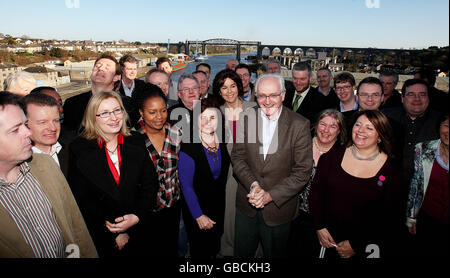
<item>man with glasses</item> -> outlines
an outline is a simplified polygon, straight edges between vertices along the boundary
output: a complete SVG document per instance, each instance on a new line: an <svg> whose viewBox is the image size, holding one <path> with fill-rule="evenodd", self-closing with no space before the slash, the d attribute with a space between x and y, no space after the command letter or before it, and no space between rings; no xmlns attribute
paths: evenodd
<svg viewBox="0 0 450 278"><path fill-rule="evenodd" d="M416 144L422 142L432 140L439 139L439 135L437 127L439 123L440 112L430 109L429 105L428 84L426 81L419 79L409 79L404 84L402 88L402 99L403 107L387 108L382 111L385 115L396 121L404 130L404 136L398 139L403 142L403 169L405 182L409 183L414 171L414 157L415 153L414 149Z"/></svg>
<svg viewBox="0 0 450 278"><path fill-rule="evenodd" d="M236 202L235 257L254 257L259 243L263 245L264 257L285 257L291 222L298 216L298 210L299 200L296 196L309 179L312 167L312 151L309 121L283 106L285 96L284 79L280 74L264 74L259 77L255 85L259 109L253 108L249 110L250 115L244 118L243 128L238 135L231 154L234 172L240 184L237 190Z"/></svg>
<svg viewBox="0 0 450 278"><path fill-rule="evenodd" d="M251 78L251 72L249 66L245 64L240 64L236 67L235 71L240 77L242 81L243 86L244 94L242 98L246 101L255 101L254 87L253 83L250 82Z"/></svg>
<svg viewBox="0 0 450 278"><path fill-rule="evenodd" d="M335 76L334 81L335 90L338 97L340 101L338 110L341 112L344 112L358 109L358 102L354 92L356 88L356 83L354 78L352 74L347 72L343 72Z"/></svg>
<svg viewBox="0 0 450 278"><path fill-rule="evenodd" d="M380 73L379 78L381 81L383 85L384 93L383 100L381 104L380 109L382 109L392 107L398 107L402 105L401 96L401 94L395 89L398 83L398 76L399 75L394 72L390 71L387 71Z"/></svg>
<svg viewBox="0 0 450 278"><path fill-rule="evenodd" d="M192 142L193 120L193 112L194 102L200 99L200 83L194 75L190 74L184 74L179 78L177 87L178 89L177 94L179 99L177 104L169 108L168 112L169 118L168 120L170 124L175 125L183 131L183 141L189 140L189 142ZM186 130L187 127L190 130Z"/></svg>

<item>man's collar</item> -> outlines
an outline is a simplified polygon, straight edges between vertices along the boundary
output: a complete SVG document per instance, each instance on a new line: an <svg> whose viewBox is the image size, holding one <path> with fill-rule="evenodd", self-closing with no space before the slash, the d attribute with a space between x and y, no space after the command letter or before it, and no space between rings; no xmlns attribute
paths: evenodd
<svg viewBox="0 0 450 278"><path fill-rule="evenodd" d="M310 85L306 90L300 93L299 93L296 91L295 90L295 94L300 95L303 97L305 97L309 91L311 87Z"/></svg>
<svg viewBox="0 0 450 278"><path fill-rule="evenodd" d="M49 155L58 154L62 148L61 144L57 141L56 143L52 145L50 151ZM35 146L33 146L32 149L33 153L43 153L48 154L43 151Z"/></svg>

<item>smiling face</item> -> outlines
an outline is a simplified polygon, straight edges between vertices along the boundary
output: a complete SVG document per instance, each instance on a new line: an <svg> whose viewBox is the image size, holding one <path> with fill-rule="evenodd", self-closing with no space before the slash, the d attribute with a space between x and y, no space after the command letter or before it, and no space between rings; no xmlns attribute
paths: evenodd
<svg viewBox="0 0 450 278"><path fill-rule="evenodd" d="M260 80L258 85L257 92L257 101L259 106L268 118L271 119L276 116L280 112L284 98L285 98L285 92L281 92L280 84L277 78L273 77L267 77Z"/></svg>
<svg viewBox="0 0 450 278"><path fill-rule="evenodd" d="M383 95L382 88L377 84L367 83L363 83L359 88L358 95L358 99L359 105L361 110L377 110L380 106L382 101Z"/></svg>
<svg viewBox="0 0 450 278"><path fill-rule="evenodd" d="M57 106L42 106L30 103L27 106L28 128L33 132L31 138L35 146L42 151L48 151L57 141L59 137L60 133L60 121L59 112Z"/></svg>
<svg viewBox="0 0 450 278"><path fill-rule="evenodd" d="M130 80L134 80L136 78L137 74L137 64L135 63L125 62L124 65L122 75L125 79L126 78Z"/></svg>
<svg viewBox="0 0 450 278"><path fill-rule="evenodd" d="M170 63L168 62L164 62L159 65L159 69L163 70L164 71L170 76L172 72L172 67Z"/></svg>
<svg viewBox="0 0 450 278"><path fill-rule="evenodd" d="M330 86L331 77L332 77L330 73L326 70L319 70L317 73L317 80L319 87L324 88L326 88Z"/></svg>
<svg viewBox="0 0 450 278"><path fill-rule="evenodd" d="M199 115L200 129L201 134L209 135L213 134L216 130L218 125L218 116L216 110L211 108L207 108L204 112Z"/></svg>
<svg viewBox="0 0 450 278"><path fill-rule="evenodd" d="M352 129L352 139L353 143L357 148L362 149L369 148L373 147L377 145L379 140L379 135L374 126L365 115L361 115L357 120L354 125Z"/></svg>
<svg viewBox="0 0 450 278"><path fill-rule="evenodd" d="M334 143L337 139L337 135L338 136L340 132L339 125L337 121L337 120L330 116L326 116L320 120L317 126L317 130L316 134L317 138L318 139L320 144L325 145Z"/></svg>
<svg viewBox="0 0 450 278"><path fill-rule="evenodd" d="M195 100L199 100L200 94L200 89L199 85L196 80L190 78L186 78L181 82L177 92L178 96L181 100L185 107L191 110L193 109L193 105Z"/></svg>
<svg viewBox="0 0 450 278"><path fill-rule="evenodd" d="M354 94L355 86L352 86L350 82L342 82L335 85L335 90L337 95L341 102L346 103L353 100L354 98Z"/></svg>
<svg viewBox="0 0 450 278"><path fill-rule="evenodd" d="M32 155L31 146L31 138L32 133L26 126L27 119L23 111L19 106L13 105L6 105L0 108L0 163L3 165L14 166L28 159Z"/></svg>
<svg viewBox="0 0 450 278"><path fill-rule="evenodd" d="M236 83L231 79L230 78L226 78L223 85L221 86L220 90L220 94L225 101L226 102L231 104L235 103L238 99L238 87Z"/></svg>
<svg viewBox="0 0 450 278"><path fill-rule="evenodd" d="M298 93L301 93L308 89L308 88L310 84L311 78L309 75L307 70L293 70L292 73L292 80L295 88Z"/></svg>
<svg viewBox="0 0 450 278"><path fill-rule="evenodd" d="M244 89L249 87L251 75L247 68L238 68L236 71L236 72L240 77L242 81L242 84Z"/></svg>
<svg viewBox="0 0 450 278"><path fill-rule="evenodd" d="M429 103L428 91L426 86L422 84L415 84L406 88L404 96L402 97L402 101L405 109L410 117L414 118L423 115L428 107Z"/></svg>
<svg viewBox="0 0 450 278"><path fill-rule="evenodd" d="M143 117L146 129L159 130L163 128L167 120L168 114L166 105L164 101L159 97L152 97L145 100L143 104L143 110L139 110L141 116Z"/></svg>
<svg viewBox="0 0 450 278"><path fill-rule="evenodd" d="M115 136L119 133L122 127L124 114L123 113L116 115L111 112L107 118L103 118L99 116L96 116L96 122L101 130L107 138L103 139L110 139ZM114 98L107 98L102 101L99 106L97 111L97 115L106 112L110 112L117 111L121 109L119 102Z"/></svg>
<svg viewBox="0 0 450 278"><path fill-rule="evenodd" d="M202 73L195 73L194 75L197 79L199 81L200 87L200 92L201 98L204 98L207 93L209 86L209 80L208 80L206 75Z"/></svg>

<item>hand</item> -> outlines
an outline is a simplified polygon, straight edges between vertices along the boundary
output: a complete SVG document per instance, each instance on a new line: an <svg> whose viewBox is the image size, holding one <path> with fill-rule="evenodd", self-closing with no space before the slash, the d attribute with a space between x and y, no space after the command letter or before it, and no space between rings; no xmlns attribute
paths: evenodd
<svg viewBox="0 0 450 278"><path fill-rule="evenodd" d="M411 233L409 234L416 235L416 222L409 222L408 231Z"/></svg>
<svg viewBox="0 0 450 278"><path fill-rule="evenodd" d="M343 258L349 258L355 255L356 254L352 248L348 240L346 240L337 244L336 250L342 259Z"/></svg>
<svg viewBox="0 0 450 278"><path fill-rule="evenodd" d="M264 206L268 203L272 201L272 197L271 197L270 193L262 189L258 183L256 183L252 188L251 192L247 196L248 200L249 198L249 203L256 208L264 208Z"/></svg>
<svg viewBox="0 0 450 278"><path fill-rule="evenodd" d="M129 239L129 235L126 233L121 233L123 234L119 234L115 239L116 243L116 247L120 250L122 250L124 246L128 243Z"/></svg>
<svg viewBox="0 0 450 278"><path fill-rule="evenodd" d="M123 233L131 227L135 225L139 222L139 218L136 215L132 214L128 214L121 217L119 217L115 219L115 223L111 223L108 221L106 221L106 226L109 231L113 233Z"/></svg>
<svg viewBox="0 0 450 278"><path fill-rule="evenodd" d="M317 231L317 235L319 239L320 245L326 248L332 248L337 246L329 231L325 228L322 229Z"/></svg>
<svg viewBox="0 0 450 278"><path fill-rule="evenodd" d="M196 219L198 225L201 230L205 230L213 228L214 224L217 224L207 216L206 215L202 215Z"/></svg>

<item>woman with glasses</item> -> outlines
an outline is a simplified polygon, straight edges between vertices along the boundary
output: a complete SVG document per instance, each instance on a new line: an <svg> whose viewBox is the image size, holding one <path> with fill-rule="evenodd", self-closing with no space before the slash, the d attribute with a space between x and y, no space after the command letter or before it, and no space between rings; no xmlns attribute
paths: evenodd
<svg viewBox="0 0 450 278"><path fill-rule="evenodd" d="M120 96L114 92L101 92L92 96L88 104L82 121L83 131L69 146L69 167L68 180L100 257L115 257L148 255L150 248L147 240L149 230L147 222L156 199L157 179L156 172L143 144L133 143L131 134L126 125L127 116Z"/></svg>
<svg viewBox="0 0 450 278"><path fill-rule="evenodd" d="M188 235L191 258L215 258L220 250L220 242L224 227L225 199L225 190L230 162L230 158L221 136L222 118L216 98L207 98L198 103L201 114L195 119L194 128L194 140L191 144L183 142L179 158L179 176L184 199L183 210L182 214Z"/></svg>
<svg viewBox="0 0 450 278"><path fill-rule="evenodd" d="M225 115L225 133L228 153L231 155L231 151L236 140L236 136L239 122L239 118L242 112L252 107L256 106L256 102L249 102L242 99L244 92L243 83L239 75L234 70L223 70L217 73L213 82L213 95L217 97L221 105L220 108L223 115ZM221 242L221 256L233 256L234 252L234 226L236 210L236 192L238 184L233 175L233 170L231 166L228 175L228 181L226 187L226 204L224 230Z"/></svg>

